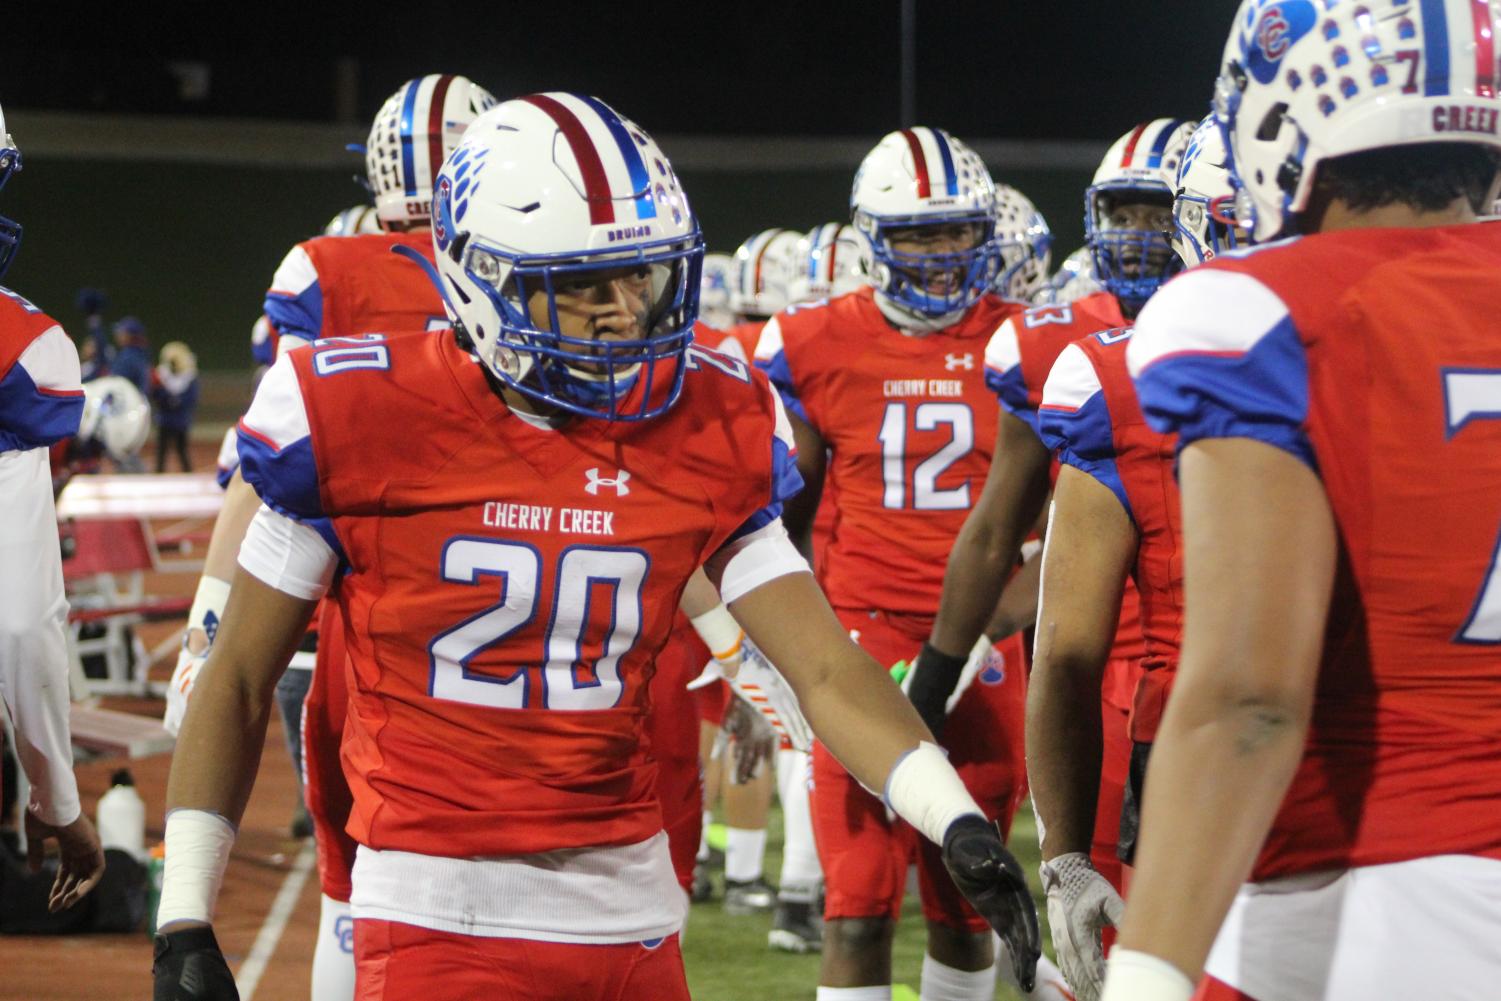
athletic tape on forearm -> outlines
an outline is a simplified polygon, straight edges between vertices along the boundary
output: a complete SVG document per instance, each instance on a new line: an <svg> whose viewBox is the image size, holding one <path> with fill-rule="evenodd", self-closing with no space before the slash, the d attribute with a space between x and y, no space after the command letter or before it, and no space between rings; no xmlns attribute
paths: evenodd
<svg viewBox="0 0 1501 1001"><path fill-rule="evenodd" d="M716 660L724 661L739 657L743 631L722 603L709 610L689 620Z"/></svg>
<svg viewBox="0 0 1501 1001"><path fill-rule="evenodd" d="M209 811L179 808L168 813L165 831L165 862L157 922L159 928L175 921L189 920L211 922L217 897L235 838L235 830L224 817Z"/></svg>
<svg viewBox="0 0 1501 1001"><path fill-rule="evenodd" d="M906 753L893 768L886 782L884 800L891 809L936 844L942 844L946 832L953 821L966 814L985 815L965 787L941 748L931 742L923 741L914 749Z"/></svg>
<svg viewBox="0 0 1501 1001"><path fill-rule="evenodd" d="M1106 979L1099 1001L1189 1001L1195 986L1188 977L1169 962L1146 953L1117 947L1111 953L1108 961Z"/></svg>
<svg viewBox="0 0 1501 1001"><path fill-rule="evenodd" d="M231 588L230 582L214 577L205 575L200 578L187 621L187 630L200 629L207 633L211 642L224 611Z"/></svg>

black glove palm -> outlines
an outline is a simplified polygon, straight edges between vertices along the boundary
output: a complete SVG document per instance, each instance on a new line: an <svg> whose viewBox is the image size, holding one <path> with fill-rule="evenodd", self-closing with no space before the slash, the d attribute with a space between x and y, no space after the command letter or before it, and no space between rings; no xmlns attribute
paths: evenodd
<svg viewBox="0 0 1501 1001"><path fill-rule="evenodd" d="M1042 952L1037 910L1020 864L1005 847L995 825L977 816L969 815L954 821L946 832L942 848L943 860L956 885L1008 946L1016 980L1029 993L1035 986L1037 962Z"/></svg>
<svg viewBox="0 0 1501 1001"><path fill-rule="evenodd" d="M945 723L947 702L957 686L967 659L950 656L925 643L912 670L911 682L908 686L908 697L935 738L940 737Z"/></svg>
<svg viewBox="0 0 1501 1001"><path fill-rule="evenodd" d="M155 935L153 974L154 981L153 1001L240 1001L236 985L211 928L203 925Z"/></svg>

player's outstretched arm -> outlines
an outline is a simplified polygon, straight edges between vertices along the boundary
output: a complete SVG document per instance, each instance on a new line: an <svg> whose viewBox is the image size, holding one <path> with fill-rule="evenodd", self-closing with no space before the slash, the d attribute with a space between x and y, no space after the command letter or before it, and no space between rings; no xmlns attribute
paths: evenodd
<svg viewBox="0 0 1501 1001"><path fill-rule="evenodd" d="M985 818L910 703L883 668L848 637L810 573L798 572L776 577L731 600L729 607L752 641L785 673L813 730L850 773L868 789L881 792L892 809L943 848L944 859L957 884L1009 945L1019 981L1030 990L1040 949L1036 911L1020 867L1001 842L998 831Z"/></svg>
<svg viewBox="0 0 1501 1001"><path fill-rule="evenodd" d="M1042 583L1033 667L1028 683L1026 733L1029 782L1042 836L1043 875L1052 937L1061 970L1081 1001L1097 1001L1105 969L1100 929L1120 919L1122 899L1089 860L1102 758L1101 682L1117 627L1124 582L1137 548L1137 533L1127 513L1112 490L1087 473L1065 464L1055 487L1041 569Z"/></svg>
<svg viewBox="0 0 1501 1001"><path fill-rule="evenodd" d="M1336 561L1337 536L1327 498L1315 473L1288 452L1248 438L1201 440L1184 449L1180 462L1185 550L1186 631L1173 691L1155 742L1146 787L1133 886L1118 946L1111 956L1104 999L1188 999L1237 888L1247 876L1300 760L1311 713Z"/></svg>
<svg viewBox="0 0 1501 1001"><path fill-rule="evenodd" d="M930 638L919 656L909 688L911 698L930 727L940 727L948 697L952 693L971 650L997 606L1028 529L1035 523L1047 498L1050 455L1031 427L1023 419L1003 410L999 420L995 457L979 498L955 540L946 569L941 602Z"/></svg>
<svg viewBox="0 0 1501 1001"><path fill-rule="evenodd" d="M238 823L248 800L258 766L277 681L300 640L317 601L293 598L240 569L236 574L219 635L200 676L178 740L168 785L166 842L168 856L159 911L153 970L156 1001L189 997L212 1001L238 998L232 978L209 924Z"/></svg>

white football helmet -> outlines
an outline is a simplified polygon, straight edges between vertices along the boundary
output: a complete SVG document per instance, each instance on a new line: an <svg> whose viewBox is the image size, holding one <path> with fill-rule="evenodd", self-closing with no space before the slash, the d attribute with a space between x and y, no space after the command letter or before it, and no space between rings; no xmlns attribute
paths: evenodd
<svg viewBox="0 0 1501 1001"><path fill-rule="evenodd" d="M480 359L501 382L533 399L580 416L617 420L644 420L664 413L678 398L684 373L682 361L698 311L703 243L697 221L665 155L646 133L595 97L556 92L507 100L479 117L440 171L435 188L432 230L439 283L449 313ZM622 268L640 273L648 305L641 338L599 341L562 334L557 298L561 286ZM547 319L534 319L540 295Z"/></svg>
<svg viewBox="0 0 1501 1001"><path fill-rule="evenodd" d="M150 404L137 387L126 378L119 376L107 376L83 383L84 403L78 435L79 441L97 443L112 459L119 461L137 455L148 439L152 422Z"/></svg>
<svg viewBox="0 0 1501 1001"><path fill-rule="evenodd" d="M779 313L789 305L788 287L797 270L800 235L793 230L774 228L757 233L740 245L734 256L735 266L731 288L731 307L742 318L766 318Z"/></svg>
<svg viewBox="0 0 1501 1001"><path fill-rule="evenodd" d="M1214 98L1214 114L1223 131L1237 194L1236 216L1258 242L1278 236L1291 225L1294 215L1306 208L1318 165L1325 159L1383 147L1430 142L1465 142L1499 148L1496 38L1501 32L1501 5L1494 0L1394 0L1373 14L1374 5L1317 3L1306 0L1243 0L1226 44Z"/></svg>
<svg viewBox="0 0 1501 1001"><path fill-rule="evenodd" d="M1066 257L1046 287L1038 296L1038 301L1044 303L1069 304L1101 290L1101 286L1093 272L1093 253L1087 245L1074 251Z"/></svg>
<svg viewBox="0 0 1501 1001"><path fill-rule="evenodd" d="M918 314L934 317L965 310L991 288L1000 266L995 238L994 185L987 168L975 152L943 130L917 126L887 134L864 159L855 177L851 199L852 221L866 243L867 271L877 289L890 300ZM974 226L972 245L962 249L928 253L898 253L891 246L890 233L922 226Z"/></svg>
<svg viewBox="0 0 1501 1001"><path fill-rule="evenodd" d="M849 224L831 222L817 226L799 240L796 271L788 286L789 304L794 304L838 297L855 291L869 284L864 268L861 242L857 233Z"/></svg>
<svg viewBox="0 0 1501 1001"><path fill-rule="evenodd" d="M1085 195L1085 243L1093 251L1095 279L1125 304L1138 310L1167 278L1181 269L1182 265L1170 246L1170 225L1159 230L1112 226L1110 218L1113 209L1122 204L1157 203L1170 210L1180 161L1194 130L1194 122L1163 118L1140 124L1117 140L1105 155Z"/></svg>
<svg viewBox="0 0 1501 1001"><path fill-rule="evenodd" d="M458 143L467 127L479 114L495 104L494 96L462 75L434 74L410 80L386 100L374 119L365 148L367 178L378 218L385 229L424 225L430 221L434 178L442 163Z"/></svg>
<svg viewBox="0 0 1501 1001"><path fill-rule="evenodd" d="M1175 193L1173 248L1185 265L1191 267L1212 259L1223 251L1245 245L1248 241L1236 223L1234 215L1234 193L1226 163L1226 153L1219 127L1211 117L1206 118L1196 130L1181 161Z"/></svg>
<svg viewBox="0 0 1501 1001"><path fill-rule="evenodd" d="M7 130L2 109L0 109L0 188L3 188L6 182L12 174L21 170L21 154ZM19 247L22 231L20 224L0 215L0 276L3 276Z"/></svg>
<svg viewBox="0 0 1501 1001"><path fill-rule="evenodd" d="M344 210L335 215L324 228L323 236L347 236L377 233L382 231L375 207L368 205L357 205Z"/></svg>
<svg viewBox="0 0 1501 1001"><path fill-rule="evenodd" d="M735 266L734 258L730 255L719 253L705 253L702 267L699 318L701 322L718 329L726 329L735 323L735 313L731 306L731 299Z"/></svg>
<svg viewBox="0 0 1501 1001"><path fill-rule="evenodd" d="M1051 261L1052 234L1045 219L1025 195L1009 185L997 182L995 211L997 240L1001 261L1001 268L994 289L1005 298L1030 302L1047 286Z"/></svg>

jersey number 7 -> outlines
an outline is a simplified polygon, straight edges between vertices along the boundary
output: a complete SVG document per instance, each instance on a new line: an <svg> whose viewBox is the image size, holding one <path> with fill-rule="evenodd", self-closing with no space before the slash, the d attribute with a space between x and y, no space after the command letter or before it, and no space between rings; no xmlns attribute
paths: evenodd
<svg viewBox="0 0 1501 1001"><path fill-rule="evenodd" d="M1446 409L1446 439L1452 439L1472 421L1483 419L1501 419L1501 370L1448 368L1442 371ZM1482 587L1468 618L1454 638L1456 642L1476 644L1501 644L1501 538L1498 538Z"/></svg>

